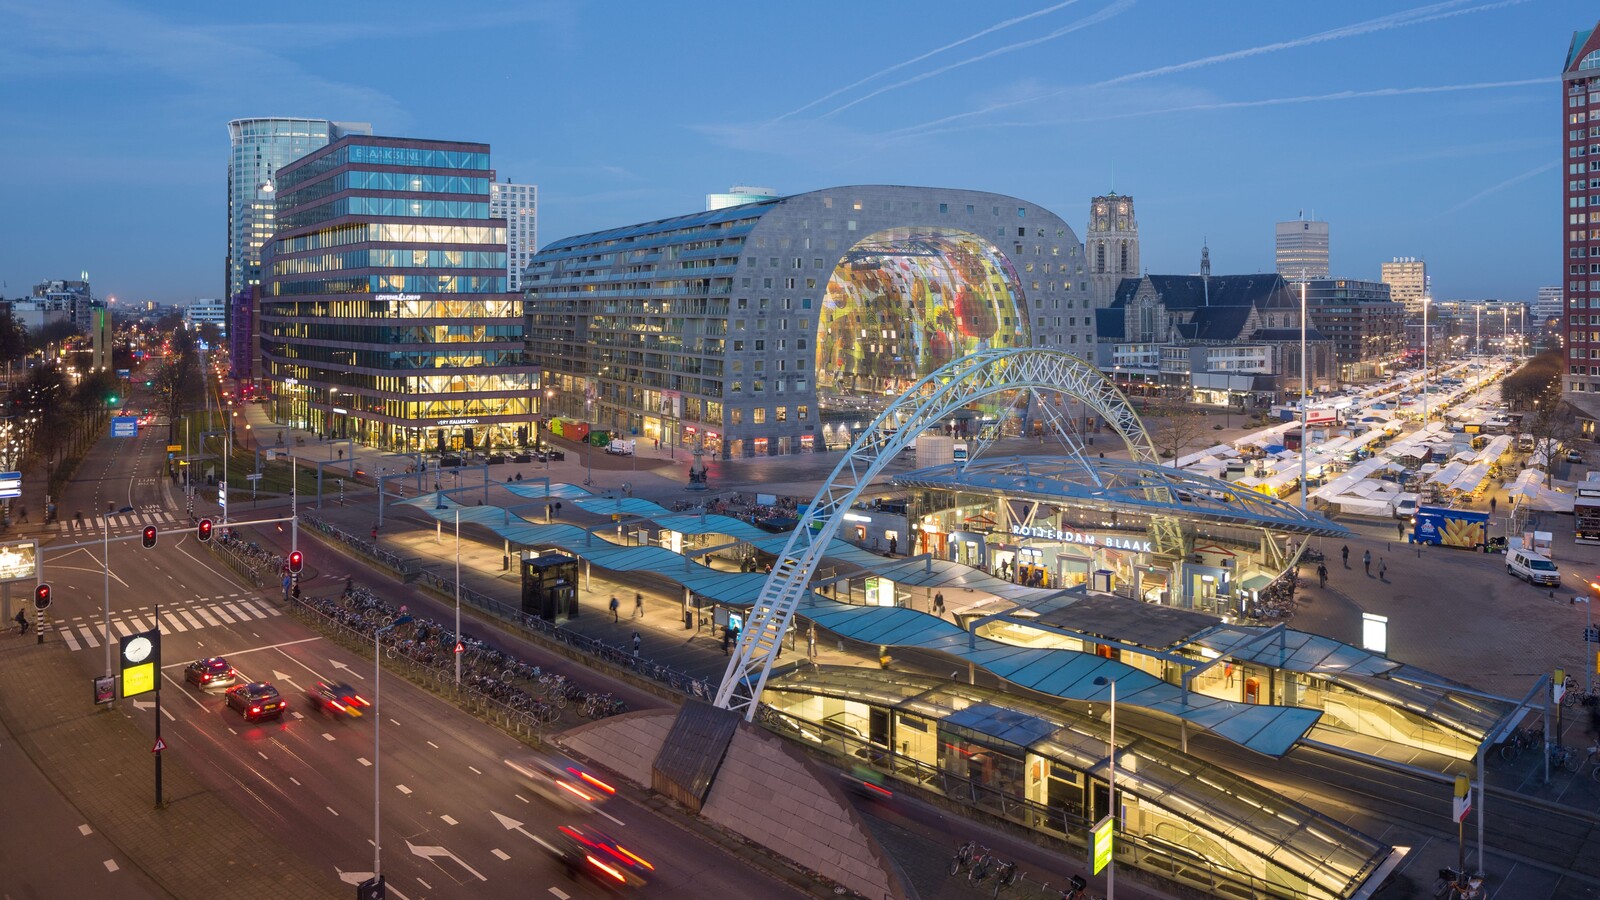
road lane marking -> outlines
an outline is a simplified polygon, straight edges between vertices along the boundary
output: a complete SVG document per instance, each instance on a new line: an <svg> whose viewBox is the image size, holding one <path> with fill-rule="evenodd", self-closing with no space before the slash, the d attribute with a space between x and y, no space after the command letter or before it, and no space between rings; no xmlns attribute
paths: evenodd
<svg viewBox="0 0 1600 900"><path fill-rule="evenodd" d="M336 816L340 816L338 812L330 806L324 807L331 813Z"/></svg>
<svg viewBox="0 0 1600 900"><path fill-rule="evenodd" d="M498 848L494 848L490 852L502 861L509 861L511 856Z"/></svg>
<svg viewBox="0 0 1600 900"><path fill-rule="evenodd" d="M178 632L184 632L189 630L187 625L172 612L170 611L164 614L164 624L170 626L171 630Z"/></svg>
<svg viewBox="0 0 1600 900"><path fill-rule="evenodd" d="M453 826L458 824L458 821L448 815L441 815L440 817L443 822Z"/></svg>
<svg viewBox="0 0 1600 900"><path fill-rule="evenodd" d="M228 624L235 624L235 619L228 614L220 605L214 605L209 608L214 614Z"/></svg>
<svg viewBox="0 0 1600 900"><path fill-rule="evenodd" d="M396 785L396 789L406 795L409 795L413 793L411 789L401 783L400 785Z"/></svg>
<svg viewBox="0 0 1600 900"><path fill-rule="evenodd" d="M87 647L94 648L99 646L99 642L94 632L88 627L80 626L79 631L82 636Z"/></svg>
<svg viewBox="0 0 1600 900"><path fill-rule="evenodd" d="M257 647L251 647L235 650L225 651L219 655L227 657L240 656L250 653L276 649L297 644L323 640L321 637L311 637ZM161 666L163 669L183 667L188 663L181 662Z"/></svg>
<svg viewBox="0 0 1600 900"><path fill-rule="evenodd" d="M258 619L263 619L267 618L267 614L259 610L259 608L245 600L240 600L230 605L241 608Z"/></svg>
<svg viewBox="0 0 1600 900"><path fill-rule="evenodd" d="M203 710L205 705L199 701L192 693L184 688L185 687L165 672L161 672L161 677L167 682L173 685L181 695L188 699ZM166 712L165 706L162 712Z"/></svg>
<svg viewBox="0 0 1600 900"><path fill-rule="evenodd" d="M220 626L221 622L211 615L205 607L195 607L194 612L204 619L207 625L214 626Z"/></svg>
<svg viewBox="0 0 1600 900"><path fill-rule="evenodd" d="M484 774L479 770L478 771L475 767L468 765L469 770L476 774L480 775Z"/></svg>
<svg viewBox="0 0 1600 900"><path fill-rule="evenodd" d="M76 639L72 630L68 627L61 627L59 631L63 640L68 646L70 651L76 651L80 649L80 645Z"/></svg>
<svg viewBox="0 0 1600 900"><path fill-rule="evenodd" d="M108 872L115 872L119 870L118 864L112 859L103 860L103 863Z"/></svg>
<svg viewBox="0 0 1600 900"><path fill-rule="evenodd" d="M289 780L296 786L301 786L301 783L294 777L290 776Z"/></svg>
<svg viewBox="0 0 1600 900"><path fill-rule="evenodd" d="M120 619L113 619L112 624L122 637L129 637L135 633L132 629Z"/></svg>
<svg viewBox="0 0 1600 900"><path fill-rule="evenodd" d="M202 622L187 610L178 610L178 614L195 629L200 629L204 627Z"/></svg>
<svg viewBox="0 0 1600 900"><path fill-rule="evenodd" d="M517 799L526 804L531 802L526 798L519 794L513 794Z"/></svg>
<svg viewBox="0 0 1600 900"><path fill-rule="evenodd" d="M271 760L264 752L258 750L258 755L264 760Z"/></svg>
<svg viewBox="0 0 1600 900"><path fill-rule="evenodd" d="M438 744L434 744L431 740L425 742L434 749L440 749Z"/></svg>
<svg viewBox="0 0 1600 900"><path fill-rule="evenodd" d="M372 763L368 760L363 757L358 757L358 762L365 767L371 767Z"/></svg>
<svg viewBox="0 0 1600 900"><path fill-rule="evenodd" d="M570 896L556 887L550 887L548 892L559 900L570 900Z"/></svg>
<svg viewBox="0 0 1600 900"><path fill-rule="evenodd" d="M86 824L80 824L79 829L82 836L87 836L93 832L92 828Z"/></svg>
<svg viewBox="0 0 1600 900"><path fill-rule="evenodd" d="M150 626L138 617L129 614L128 617L130 623L140 632L146 632L150 630Z"/></svg>
<svg viewBox="0 0 1600 900"><path fill-rule="evenodd" d="M326 741L335 741L336 737L330 733L324 732L322 736Z"/></svg>
<svg viewBox="0 0 1600 900"><path fill-rule="evenodd" d="M235 605L231 603L225 603L220 605L235 615L242 623L250 620L251 616L240 609Z"/></svg>
<svg viewBox="0 0 1600 900"><path fill-rule="evenodd" d="M429 890L433 889L431 885L420 877L418 877L417 880L425 889Z"/></svg>

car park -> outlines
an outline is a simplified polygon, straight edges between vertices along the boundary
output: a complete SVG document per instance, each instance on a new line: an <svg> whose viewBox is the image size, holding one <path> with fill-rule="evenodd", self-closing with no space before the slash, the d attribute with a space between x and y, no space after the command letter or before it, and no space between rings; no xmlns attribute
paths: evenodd
<svg viewBox="0 0 1600 900"><path fill-rule="evenodd" d="M551 842L540 841L565 867L570 877L586 876L611 889L644 887L654 869L653 865L603 832L584 826L564 825L559 827Z"/></svg>
<svg viewBox="0 0 1600 900"><path fill-rule="evenodd" d="M314 708L322 712L338 716L359 717L363 715L363 711L371 706L370 702L357 693L353 687L345 683L331 683L319 681L306 690L307 699Z"/></svg>
<svg viewBox="0 0 1600 900"><path fill-rule="evenodd" d="M504 759L505 764L519 775L524 784L547 801L571 811L588 812L596 809L615 793L615 788L587 767L573 760L557 754L529 754L515 758Z"/></svg>
<svg viewBox="0 0 1600 900"><path fill-rule="evenodd" d="M283 700L279 692L271 683L258 682L237 685L227 690L224 695L229 708L238 712L248 721L258 721L281 717L287 709L287 702Z"/></svg>
<svg viewBox="0 0 1600 900"><path fill-rule="evenodd" d="M238 672L222 657L213 657L196 660L185 667L184 673L185 681L203 689L219 688L236 685L240 679Z"/></svg>

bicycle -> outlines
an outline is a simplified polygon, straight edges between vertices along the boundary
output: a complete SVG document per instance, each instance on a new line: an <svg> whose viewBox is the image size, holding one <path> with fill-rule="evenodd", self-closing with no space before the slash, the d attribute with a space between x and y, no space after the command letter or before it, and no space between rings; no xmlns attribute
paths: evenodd
<svg viewBox="0 0 1600 900"><path fill-rule="evenodd" d="M948 867L948 874L955 877L963 870L972 865L977 848L975 841L969 840L960 846L951 860ZM769 720L772 712L769 707L762 706L761 710L763 717Z"/></svg>
<svg viewBox="0 0 1600 900"><path fill-rule="evenodd" d="M1600 678L1592 679L1587 689L1581 689L1576 679L1570 676L1565 681L1565 690L1561 702L1564 707L1570 707L1576 705L1587 705L1600 697Z"/></svg>
<svg viewBox="0 0 1600 900"><path fill-rule="evenodd" d="M1550 764L1552 768L1557 768L1569 772L1578 772L1579 764L1576 752L1571 748L1556 744L1551 747L1550 754Z"/></svg>
<svg viewBox="0 0 1600 900"><path fill-rule="evenodd" d="M1002 890L1013 885L1021 876L1015 861L1007 861L998 865L995 873L996 879L992 896L997 898Z"/></svg>
<svg viewBox="0 0 1600 900"><path fill-rule="evenodd" d="M1538 746L1543 740L1543 733L1537 726L1525 729L1521 729L1510 734L1500 746L1500 757L1506 761L1511 761L1517 758L1523 750Z"/></svg>
<svg viewBox="0 0 1600 900"><path fill-rule="evenodd" d="M985 847L968 871L968 879L970 884L977 886L987 879L998 862Z"/></svg>

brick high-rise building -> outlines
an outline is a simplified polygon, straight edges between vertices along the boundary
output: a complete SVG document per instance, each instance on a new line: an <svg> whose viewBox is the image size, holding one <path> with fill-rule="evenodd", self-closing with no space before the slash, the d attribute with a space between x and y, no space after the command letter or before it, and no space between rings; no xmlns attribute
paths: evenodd
<svg viewBox="0 0 1600 900"><path fill-rule="evenodd" d="M1594 436L1595 419L1600 418L1600 318L1600 264L1600 211L1588 211L1600 206L1600 27L1574 32L1566 58L1562 81L1562 102L1564 182L1563 269L1565 273L1565 325L1566 373L1563 377L1563 397L1588 416L1583 426L1590 437Z"/></svg>

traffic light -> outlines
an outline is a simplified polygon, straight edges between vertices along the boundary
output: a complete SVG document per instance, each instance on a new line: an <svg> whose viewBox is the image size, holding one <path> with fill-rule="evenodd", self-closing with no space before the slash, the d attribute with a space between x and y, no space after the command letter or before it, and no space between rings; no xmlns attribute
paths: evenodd
<svg viewBox="0 0 1600 900"><path fill-rule="evenodd" d="M50 606L51 600L51 589L49 583L41 583L36 586L34 594L34 605L36 610L42 612Z"/></svg>
<svg viewBox="0 0 1600 900"><path fill-rule="evenodd" d="M201 518L198 523L197 528L197 539L203 543L211 541L213 528L213 521L209 518Z"/></svg>
<svg viewBox="0 0 1600 900"><path fill-rule="evenodd" d="M142 532L142 546L147 549L156 547L158 532L156 526L150 525L144 528Z"/></svg>
<svg viewBox="0 0 1600 900"><path fill-rule="evenodd" d="M118 400L117 396L114 394L108 397L108 404L114 406L117 404Z"/></svg>
<svg viewBox="0 0 1600 900"><path fill-rule="evenodd" d="M303 569L304 560L302 552L296 550L290 553L288 559L289 573L297 575L301 573Z"/></svg>

